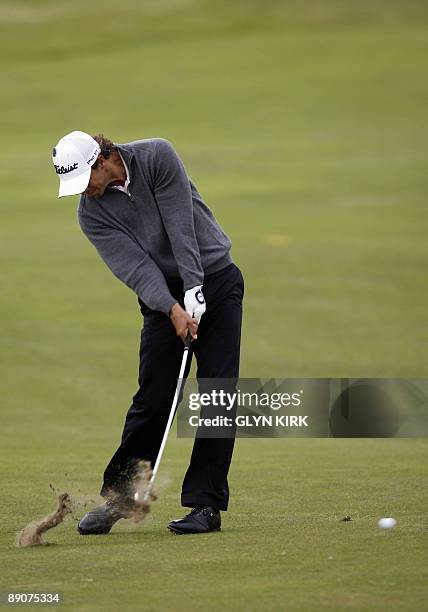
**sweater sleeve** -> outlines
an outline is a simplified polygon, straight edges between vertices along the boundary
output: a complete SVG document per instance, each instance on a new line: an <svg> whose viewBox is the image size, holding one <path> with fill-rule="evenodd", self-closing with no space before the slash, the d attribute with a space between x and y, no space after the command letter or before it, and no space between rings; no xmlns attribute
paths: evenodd
<svg viewBox="0 0 428 612"><path fill-rule="evenodd" d="M81 229L96 249L103 260L114 274L118 278L137 294L140 298L150 309L160 311L168 316L172 307L177 301L170 293L164 276L162 272L150 256L130 237L124 232L118 229L99 222L84 214L79 213L78 218Z"/></svg>
<svg viewBox="0 0 428 612"><path fill-rule="evenodd" d="M183 281L185 291L203 283L204 275L194 226L192 193L189 180L182 162L172 146L167 140L157 138L154 153L152 173L154 185L154 194L163 223L170 242L180 275Z"/></svg>

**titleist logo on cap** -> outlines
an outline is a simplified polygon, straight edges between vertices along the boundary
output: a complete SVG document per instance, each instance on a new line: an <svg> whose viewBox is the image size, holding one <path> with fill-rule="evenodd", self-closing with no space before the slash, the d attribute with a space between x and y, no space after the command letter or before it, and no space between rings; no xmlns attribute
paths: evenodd
<svg viewBox="0 0 428 612"><path fill-rule="evenodd" d="M75 162L74 164L66 166L59 166L55 164L54 164L57 175L66 174L75 170L78 168L78 162Z"/></svg>

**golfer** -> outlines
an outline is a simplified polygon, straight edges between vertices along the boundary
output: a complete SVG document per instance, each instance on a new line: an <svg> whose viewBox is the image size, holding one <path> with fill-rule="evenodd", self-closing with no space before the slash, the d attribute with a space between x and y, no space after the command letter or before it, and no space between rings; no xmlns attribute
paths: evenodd
<svg viewBox="0 0 428 612"><path fill-rule="evenodd" d="M160 138L145 139L123 144L115 144L103 135L92 136L78 130L63 137L53 150L53 163L60 180L59 197L81 194L77 217L81 228L112 272L136 293L144 320L139 355L139 386L127 414L120 444L106 468L101 493L106 501L85 515L77 526L82 535L108 533L114 524L125 515L123 508L134 504L131 483L139 460L147 460L154 466L165 429L174 395L186 337L190 334L193 339L190 354L194 353L197 361L197 377L237 379L239 375L240 342L244 283L242 274L230 257L231 240L223 231L187 174L181 159L168 141ZM199 533L220 530L220 511L227 511L229 496L227 476L233 452L234 438L196 438L189 465L182 484L181 505L193 510L183 518L171 521L167 528L178 534ZM190 356L185 375L190 371Z"/></svg>

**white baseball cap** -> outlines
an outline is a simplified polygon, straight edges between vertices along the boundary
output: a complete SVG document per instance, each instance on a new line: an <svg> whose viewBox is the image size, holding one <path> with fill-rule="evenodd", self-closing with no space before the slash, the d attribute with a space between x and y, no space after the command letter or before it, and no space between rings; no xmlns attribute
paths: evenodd
<svg viewBox="0 0 428 612"><path fill-rule="evenodd" d="M52 152L52 156L55 169L60 179L60 184L58 198L69 195L74 195L82 193L87 187L90 181L91 167L96 161L101 151L100 147L96 140L86 133L81 131L74 131L61 138Z"/></svg>

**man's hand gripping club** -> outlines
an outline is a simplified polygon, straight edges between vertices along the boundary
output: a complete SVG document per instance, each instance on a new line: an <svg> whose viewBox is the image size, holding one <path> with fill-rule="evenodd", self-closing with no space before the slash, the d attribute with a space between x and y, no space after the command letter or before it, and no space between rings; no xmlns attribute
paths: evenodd
<svg viewBox="0 0 428 612"><path fill-rule="evenodd" d="M200 320L206 309L205 300L202 291L202 286L197 286L185 292L184 300L185 310L177 303L172 306L170 313L170 318L175 328L177 335L185 342L189 333L193 341L197 339L197 331Z"/></svg>

